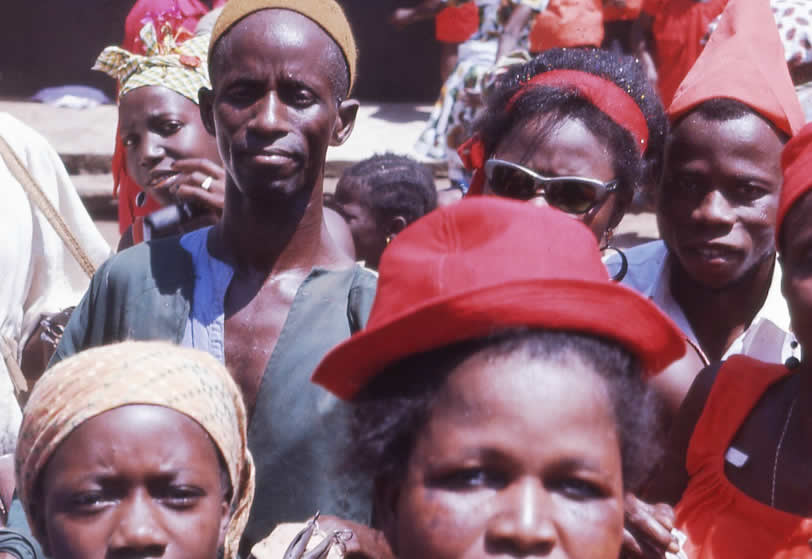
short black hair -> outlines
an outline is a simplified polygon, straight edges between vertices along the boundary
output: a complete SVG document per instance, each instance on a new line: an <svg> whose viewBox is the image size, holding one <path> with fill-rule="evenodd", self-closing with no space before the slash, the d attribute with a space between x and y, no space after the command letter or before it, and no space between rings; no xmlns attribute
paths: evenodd
<svg viewBox="0 0 812 559"><path fill-rule="evenodd" d="M782 130L777 127L770 119L766 118L750 106L735 99L720 97L707 100L701 103L691 110L680 116L674 125L675 127L688 116L695 113L700 115L705 120L719 122L734 120L750 115L758 116L774 130L784 144L789 140L789 136Z"/></svg>
<svg viewBox="0 0 812 559"><path fill-rule="evenodd" d="M342 50L334 38L322 29L326 36L330 39L327 54L327 59L329 70L329 77L336 101L340 103L348 97L350 92L350 72L348 63ZM229 45L233 30L233 26L222 34L209 50L208 66L212 89L214 89L216 61L222 56L222 52Z"/></svg>
<svg viewBox="0 0 812 559"><path fill-rule="evenodd" d="M354 179L362 188L361 199L372 212L377 221L397 216L403 216L408 224L437 208L437 194L432 171L412 158L391 153L379 154L355 164L344 171L342 177Z"/></svg>
<svg viewBox="0 0 812 559"><path fill-rule="evenodd" d="M566 118L575 118L584 123L593 134L607 142L613 155L615 173L621 186L621 199L626 203L630 202L636 189L656 183L662 171L664 147L668 128L668 121L662 104L639 61L627 56L599 49L585 47L581 48L558 48L545 51L527 63L515 66L497 82L495 92L489 96L487 108L475 127L485 144L485 152L491 154L509 131L526 122L544 115L552 115L552 119L539 129L539 139L549 134ZM523 85L538 74L561 69L576 70L602 77L625 90L638 106L645 118L650 138L642 159L633 136L573 89L550 86L541 86L527 92L508 110L510 101ZM527 146L528 156L535 146Z"/></svg>
<svg viewBox="0 0 812 559"><path fill-rule="evenodd" d="M509 329L486 338L464 342L412 356L386 368L356 397L352 427L352 442L347 455L347 464L375 479L398 483L403 480L419 433L429 419L435 399L451 372L472 355L485 351L497 356L523 352L531 359L557 359L575 357L594 369L606 382L614 412L621 449L624 487L633 491L641 486L659 454L657 435L658 401L652 389L643 379L639 360L616 342L577 332L543 330Z"/></svg>

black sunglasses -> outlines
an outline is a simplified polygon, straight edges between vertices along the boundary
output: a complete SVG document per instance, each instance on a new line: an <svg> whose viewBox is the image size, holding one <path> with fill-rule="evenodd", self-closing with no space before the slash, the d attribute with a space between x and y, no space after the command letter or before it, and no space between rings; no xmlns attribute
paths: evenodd
<svg viewBox="0 0 812 559"><path fill-rule="evenodd" d="M541 195L549 205L570 214L585 214L605 199L609 194L617 189L618 181L614 180L605 183L596 179L572 176L554 177L545 177L521 165L498 159L489 159L485 165L485 173L492 191L499 196L526 201Z"/></svg>

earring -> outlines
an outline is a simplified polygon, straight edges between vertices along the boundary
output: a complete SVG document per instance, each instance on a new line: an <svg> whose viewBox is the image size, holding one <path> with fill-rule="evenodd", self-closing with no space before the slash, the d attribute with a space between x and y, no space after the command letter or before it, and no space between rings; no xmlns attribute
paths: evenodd
<svg viewBox="0 0 812 559"><path fill-rule="evenodd" d="M387 246L390 244L393 238L393 236L392 235L388 235L385 241Z"/></svg>
<svg viewBox="0 0 812 559"><path fill-rule="evenodd" d="M142 191L138 192L135 198L135 205L140 208L144 206L146 202L146 193Z"/></svg>
<svg viewBox="0 0 812 559"><path fill-rule="evenodd" d="M624 278L628 271L628 260L624 252L620 249L612 245L613 233L613 229L609 228L605 235L605 242L601 250L602 251L611 250L617 253L621 261L619 270L612 276L611 280L615 282L620 282Z"/></svg>

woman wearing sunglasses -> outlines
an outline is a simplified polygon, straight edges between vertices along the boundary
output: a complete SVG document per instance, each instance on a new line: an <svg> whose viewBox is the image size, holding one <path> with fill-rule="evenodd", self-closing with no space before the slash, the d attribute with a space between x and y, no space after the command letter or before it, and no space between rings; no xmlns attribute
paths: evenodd
<svg viewBox="0 0 812 559"><path fill-rule="evenodd" d="M499 89L489 98L487 109L475 129L475 136L460 149L465 164L474 171L470 193L488 194L552 206L577 218L590 228L604 248L610 243L612 229L619 223L638 188L651 182L660 173L667 122L662 105L639 64L632 59L597 49L550 49L523 65L512 67L500 80Z"/></svg>

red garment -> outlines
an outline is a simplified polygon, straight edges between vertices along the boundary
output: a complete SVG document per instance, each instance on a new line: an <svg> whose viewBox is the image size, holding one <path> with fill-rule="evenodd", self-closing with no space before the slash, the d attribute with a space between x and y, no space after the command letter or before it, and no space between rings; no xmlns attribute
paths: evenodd
<svg viewBox="0 0 812 559"><path fill-rule="evenodd" d="M729 358L721 368L690 441L685 465L691 479L676 509L676 527L688 537L684 550L689 559L783 559L812 557L809 542L812 537L812 519L800 517L772 508L748 496L729 481L724 473L725 455L731 442L747 417L769 387L791 373L785 366L763 363L745 356L737 355Z"/></svg>
<svg viewBox="0 0 812 559"><path fill-rule="evenodd" d="M678 88L667 111L672 122L702 103L715 98L732 98L749 106L790 136L800 130L806 119L788 70L783 47L770 5L769 0L729 0L706 47Z"/></svg>
<svg viewBox="0 0 812 559"><path fill-rule="evenodd" d="M383 254L380 265L377 294L366 327L330 352L315 371L313 380L342 398L350 399L387 366L406 357L459 342L482 338L501 328L524 327L583 332L616 341L638 357L647 372L658 372L685 353L684 335L650 300L610 280L594 235L589 229L563 212L551 208L489 196L478 196L435 210L408 227L394 239Z"/></svg>
<svg viewBox="0 0 812 559"><path fill-rule="evenodd" d="M599 47L602 43L604 36L602 5L602 0L550 0L547 8L536 16L531 29L529 39L531 52L536 53L553 48L562 47L593 46Z"/></svg>
<svg viewBox="0 0 812 559"><path fill-rule="evenodd" d="M448 43L462 43L471 37L479 28L480 21L478 8L475 1L470 1L459 5L453 6L448 6L439 12L435 17L435 33L437 41Z"/></svg>
<svg viewBox="0 0 812 559"><path fill-rule="evenodd" d="M622 8L615 7L609 4L608 0L604 0L603 13L603 18L605 22L622 21L631 21L637 19L641 12L643 3L643 0L625 0Z"/></svg>
<svg viewBox="0 0 812 559"><path fill-rule="evenodd" d="M156 15L165 14L176 9L181 18L181 26L193 34L200 18L211 10L198 0L138 0L129 13L125 22L125 33L122 48L131 52L136 52L138 45L136 40L149 15ZM218 8L225 4L227 0L214 0L213 8ZM143 49L138 49L139 54L143 54Z"/></svg>
<svg viewBox="0 0 812 559"><path fill-rule="evenodd" d="M709 25L723 10L728 0L710 0L706 3L695 0L644 0L643 11L653 18L652 32L655 48L655 59L658 71L658 87L664 106L668 107L677 88L698 58L703 49L701 39L707 34Z"/></svg>
<svg viewBox="0 0 812 559"><path fill-rule="evenodd" d="M782 154L782 166L784 179L781 191L776 223L776 237L780 235L781 226L790 209L801 197L812 189L812 122L803 127L800 132L787 143Z"/></svg>

